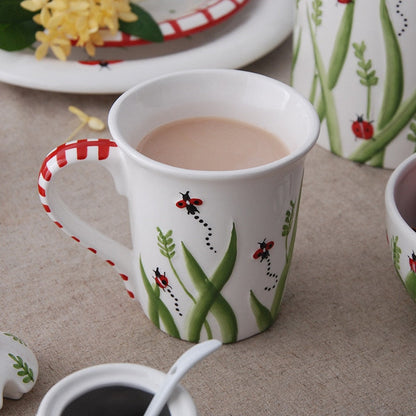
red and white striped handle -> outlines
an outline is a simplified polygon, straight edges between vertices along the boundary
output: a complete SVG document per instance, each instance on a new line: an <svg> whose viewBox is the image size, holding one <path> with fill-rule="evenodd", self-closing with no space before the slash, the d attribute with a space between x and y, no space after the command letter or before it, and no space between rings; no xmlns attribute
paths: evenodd
<svg viewBox="0 0 416 416"><path fill-rule="evenodd" d="M114 179L116 185L121 183L121 176L123 171L121 162L122 158L118 146L114 141L107 139L84 139L63 144L51 151L45 159L40 170L38 180L38 190L41 202L50 219L73 239L83 245L89 250L103 258L107 263L116 268L123 280L130 297L134 298L134 291L128 278L133 272L133 256L131 250L100 232L74 214L62 200L55 188L54 180L58 172L67 166L86 161L98 162L110 172Z"/></svg>

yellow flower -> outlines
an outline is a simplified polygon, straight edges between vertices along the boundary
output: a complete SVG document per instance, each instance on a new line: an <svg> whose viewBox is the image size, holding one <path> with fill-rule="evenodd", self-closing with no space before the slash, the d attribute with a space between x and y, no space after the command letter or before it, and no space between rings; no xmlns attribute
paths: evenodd
<svg viewBox="0 0 416 416"><path fill-rule="evenodd" d="M40 60L47 54L49 47L59 60L65 60L70 53L72 40L78 46L85 47L86 52L92 57L95 53L95 47L103 45L103 40L99 29L108 29L115 34L119 28L119 20L130 22L137 20L137 16L131 11L129 0L25 0L21 2L21 6L31 11L40 11L34 17L35 22L43 26L45 30L36 33L36 39L40 42L35 55Z"/></svg>
<svg viewBox="0 0 416 416"><path fill-rule="evenodd" d="M49 0L25 0L21 2L21 7L22 7L30 11L34 12L43 8Z"/></svg>
<svg viewBox="0 0 416 416"><path fill-rule="evenodd" d="M72 140L79 131L86 125L91 129L95 131L101 131L105 129L105 123L100 120L99 118L95 117L89 116L77 107L73 106L69 106L68 109L71 113L75 114L80 120L82 122L80 126L75 129L68 138L67 141Z"/></svg>
<svg viewBox="0 0 416 416"><path fill-rule="evenodd" d="M51 48L56 57L61 60L66 60L66 57L69 55L71 46L69 39L63 36L57 32L51 31L47 33L39 31L36 34L36 40L40 42L40 44L36 50L35 55L36 59L42 59L47 53L49 48Z"/></svg>

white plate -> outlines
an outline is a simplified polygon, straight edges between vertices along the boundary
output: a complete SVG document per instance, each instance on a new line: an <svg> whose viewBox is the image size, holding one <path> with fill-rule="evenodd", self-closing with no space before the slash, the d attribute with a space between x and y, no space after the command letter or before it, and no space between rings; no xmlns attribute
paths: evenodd
<svg viewBox="0 0 416 416"><path fill-rule="evenodd" d="M64 62L47 57L40 61L36 60L32 51L12 52L0 51L0 81L21 86L43 90L77 93L120 93L139 83L152 77L179 70L205 68L239 68L248 64L265 55L285 40L292 31L294 19L294 11L293 0L251 0L248 4L232 17L214 27L191 36L159 44L152 44L121 48L99 48L95 62L89 60L84 51L79 48L73 48L75 53L71 53L71 60ZM87 60L89 65L81 64L80 60Z"/></svg>
<svg viewBox="0 0 416 416"><path fill-rule="evenodd" d="M191 35L207 29L229 18L235 13L239 11L250 0L156 0L133 0L133 2L144 8L158 23L165 40L170 40ZM129 46L149 43L136 37L119 32L114 36L109 36L106 40L105 44L111 46Z"/></svg>

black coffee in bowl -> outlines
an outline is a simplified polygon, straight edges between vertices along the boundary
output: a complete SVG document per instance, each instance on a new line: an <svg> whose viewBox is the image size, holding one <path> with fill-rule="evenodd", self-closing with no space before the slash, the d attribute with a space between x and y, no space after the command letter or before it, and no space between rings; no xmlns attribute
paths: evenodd
<svg viewBox="0 0 416 416"><path fill-rule="evenodd" d="M85 393L75 399L67 405L60 416L139 416L144 414L154 394L132 387L121 385L113 385L98 388ZM170 416L171 414L166 405L160 414L162 416Z"/></svg>

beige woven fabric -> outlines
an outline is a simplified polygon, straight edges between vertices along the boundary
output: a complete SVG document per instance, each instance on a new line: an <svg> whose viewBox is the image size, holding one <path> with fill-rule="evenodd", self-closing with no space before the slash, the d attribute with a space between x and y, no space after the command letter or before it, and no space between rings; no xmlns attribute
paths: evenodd
<svg viewBox="0 0 416 416"><path fill-rule="evenodd" d="M236 344L225 346L193 369L181 382L192 395L201 416L263 416L282 415L402 416L416 414L416 307L394 273L386 240L384 224L384 187L391 172L358 165L338 158L316 146L307 159L295 252L279 319L267 332ZM38 91L0 84L0 167L0 330L13 332L26 341L38 357L41 374L33 390L18 401L6 400L0 413L6 416L34 416L42 397L53 384L74 371L92 365L110 362L135 362L165 371L190 344L169 337L155 328L145 316L138 304L127 296L120 278L106 263L74 242L51 223L41 207L37 193L37 174L45 155L64 140L79 122L67 110L68 105L75 105L92 115L105 119L115 96L73 95ZM125 201L117 197L106 172L85 166L59 178L75 211L121 241L128 242ZM289 40L269 55L247 68L288 82L291 44ZM95 136L85 130L81 134ZM93 204L83 203L92 198Z"/></svg>

